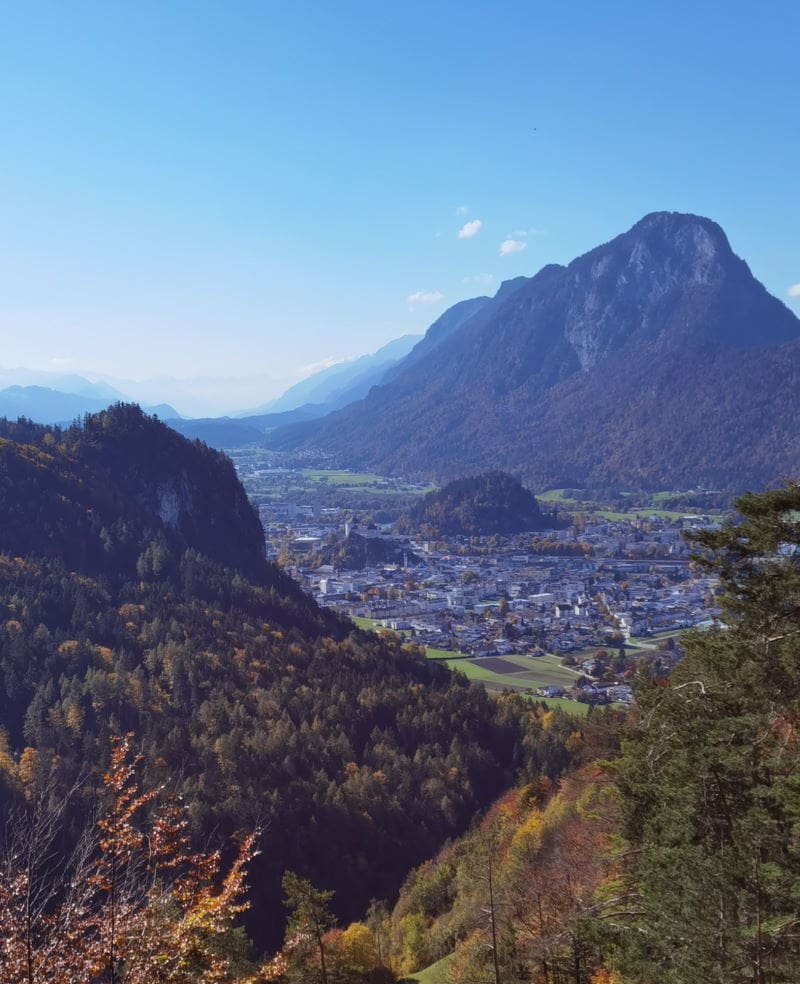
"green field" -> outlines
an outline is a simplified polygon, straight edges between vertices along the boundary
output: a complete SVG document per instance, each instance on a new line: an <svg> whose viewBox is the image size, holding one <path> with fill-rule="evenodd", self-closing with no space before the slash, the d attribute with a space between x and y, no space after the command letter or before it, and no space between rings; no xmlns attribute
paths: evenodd
<svg viewBox="0 0 800 984"><path fill-rule="evenodd" d="M572 686L579 675L562 666L558 657L548 654L543 656L534 658L520 655L503 656L502 659L519 667L519 672L500 673L493 671L479 661L472 661L461 658L446 660L449 666L464 673L469 679L482 681L489 689L507 689L524 690L530 688L534 689L550 685L560 686L567 688Z"/></svg>
<svg viewBox="0 0 800 984"><path fill-rule="evenodd" d="M435 488L430 485L423 489L414 488L402 482L391 479L372 473L361 473L344 470L304 469L298 472L306 481L315 485L321 485L334 486L342 490L352 489L362 491L378 483L388 483L388 488L373 488L368 491L379 493L404 494L420 495Z"/></svg>
<svg viewBox="0 0 800 984"><path fill-rule="evenodd" d="M578 501L568 494L575 490L567 489L552 489L542 493L536 493L537 500L547 502L574 502Z"/></svg>
<svg viewBox="0 0 800 984"><path fill-rule="evenodd" d="M660 509L640 508L625 512L587 507L584 511L587 518L598 517L611 521L623 521L646 520L653 516L673 520L679 519L686 515L685 512Z"/></svg>
<svg viewBox="0 0 800 984"><path fill-rule="evenodd" d="M665 640L671 638L678 638L689 630L687 629L674 629L655 633L649 636L637 637L631 637L629 641L630 646L642 649L651 649L656 648L658 641Z"/></svg>
<svg viewBox="0 0 800 984"><path fill-rule="evenodd" d="M368 473L359 473L342 470L304 469L299 473L308 480L314 482L326 482L331 485L360 486L383 481L382 477L376 474Z"/></svg>
<svg viewBox="0 0 800 984"><path fill-rule="evenodd" d="M582 702L560 698L546 698L533 695L523 694L522 696L532 701L545 704L549 707L561 709L567 713L577 717L586 717L588 713L590 705Z"/></svg>
<svg viewBox="0 0 800 984"><path fill-rule="evenodd" d="M584 494L580 490L560 489L554 489L535 495L539 501L562 504L567 512L579 510L590 516L596 516L612 521L627 521L654 516L674 520L686 515L686 510L681 511L658 508L658 504L665 500L673 497L675 493L665 491L653 494L652 499L656 506L652 508L648 506L635 508L626 512L622 512L600 508L598 503L594 503L589 499L576 499L570 493L577 492L579 496ZM620 495L630 495L633 493L620 493Z"/></svg>
<svg viewBox="0 0 800 984"><path fill-rule="evenodd" d="M442 659L449 660L453 659L456 660L465 658L466 654L450 650L446 650L430 647L426 647L426 657L433 660Z"/></svg>

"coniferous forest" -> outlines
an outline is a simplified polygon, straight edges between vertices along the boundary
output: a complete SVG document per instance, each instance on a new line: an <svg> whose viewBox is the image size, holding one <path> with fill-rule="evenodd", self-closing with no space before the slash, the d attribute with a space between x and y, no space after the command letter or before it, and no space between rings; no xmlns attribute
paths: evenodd
<svg viewBox="0 0 800 984"><path fill-rule="evenodd" d="M430 966L442 981L553 984L692 984L699 982L790 984L800 965L800 783L798 779L800 487L794 485L738 500L739 520L694 536L697 561L721 577L725 618L718 628L685 636L684 656L669 678L649 674L643 660L632 711L594 709L584 721L511 693L494 698L397 637L378 636L320 609L262 556L258 522L226 459L182 438L132 406L118 405L67 430L5 424L0 569L0 807L3 817L0 957L4 982L178 981L391 982Z"/></svg>
<svg viewBox="0 0 800 984"><path fill-rule="evenodd" d="M99 801L114 738L131 733L142 787L180 798L194 844L225 849L237 837L262 829L262 849L250 867L248 930L259 948L275 947L285 933L280 878L290 868L336 892L335 911L341 920L361 915L371 899L392 898L409 868L425 859L518 777L557 776L568 766L574 723L564 714L548 729L521 697L497 702L411 648L363 631L316 608L289 579L259 557L260 539L249 538L258 523L226 461L128 406L119 406L65 433L20 426L3 446L6 486L0 582L2 636L0 715L3 725L0 776L4 812L38 801L38 791L47 788L51 799L69 797L62 810L60 842L75 844ZM32 549L20 556L21 537L38 508ZM226 566L238 538L247 543L242 568ZM231 519L231 500L241 513L241 524Z"/></svg>

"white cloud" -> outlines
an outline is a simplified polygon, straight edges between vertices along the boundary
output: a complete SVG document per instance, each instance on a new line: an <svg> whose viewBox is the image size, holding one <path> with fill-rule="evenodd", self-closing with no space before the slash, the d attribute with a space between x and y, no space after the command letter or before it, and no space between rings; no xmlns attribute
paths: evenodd
<svg viewBox="0 0 800 984"><path fill-rule="evenodd" d="M312 375L336 365L346 363L354 360L356 356L329 356L319 360L298 368L294 370L295 374L301 378Z"/></svg>
<svg viewBox="0 0 800 984"><path fill-rule="evenodd" d="M505 240L500 244L499 251L499 255L504 256L519 252L525 249L527 245L525 242L510 238Z"/></svg>
<svg viewBox="0 0 800 984"><path fill-rule="evenodd" d="M410 305L427 304L435 304L443 301L445 295L438 291L427 291L419 290L407 296L406 300Z"/></svg>
<svg viewBox="0 0 800 984"><path fill-rule="evenodd" d="M508 234L508 238L513 239L526 239L529 237L535 237L544 236L547 234L545 229L534 227L530 227L526 229L516 229Z"/></svg>
<svg viewBox="0 0 800 984"><path fill-rule="evenodd" d="M789 287L787 292L788 296L793 298L800 297L800 282Z"/></svg>
<svg viewBox="0 0 800 984"><path fill-rule="evenodd" d="M464 205L460 205L455 210L455 216L463 216L468 214L469 210L468 206Z"/></svg>
<svg viewBox="0 0 800 984"><path fill-rule="evenodd" d="M478 219L474 219L465 223L457 234L460 239L471 238L479 232L482 226L482 221Z"/></svg>
<svg viewBox="0 0 800 984"><path fill-rule="evenodd" d="M493 274L489 273L482 273L464 277L462 282L467 285L490 286L495 279Z"/></svg>

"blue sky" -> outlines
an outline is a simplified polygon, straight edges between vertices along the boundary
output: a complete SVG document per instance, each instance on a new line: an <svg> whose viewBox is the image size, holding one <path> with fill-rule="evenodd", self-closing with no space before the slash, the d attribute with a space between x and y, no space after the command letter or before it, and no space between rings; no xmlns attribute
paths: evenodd
<svg viewBox="0 0 800 984"><path fill-rule="evenodd" d="M469 2L385 3L337 2L47 2L7 0L0 8L0 327L5 341L1 365L100 373L128 380L181 376L184 410L216 413L266 400L314 364L371 351L400 334L422 331L449 303L495 289L502 279L534 272L547 261L563 262L624 230L649 210L672 209L703 213L719 221L758 277L800 315L800 298L787 294L800 280L800 43L800 3Z"/></svg>

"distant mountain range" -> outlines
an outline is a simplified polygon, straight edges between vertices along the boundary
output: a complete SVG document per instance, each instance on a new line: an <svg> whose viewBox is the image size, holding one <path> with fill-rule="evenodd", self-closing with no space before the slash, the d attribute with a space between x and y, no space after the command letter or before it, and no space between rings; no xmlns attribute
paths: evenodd
<svg viewBox="0 0 800 984"><path fill-rule="evenodd" d="M310 376L291 387L280 397L265 404L260 408L220 418L200 418L168 422L187 438L200 439L213 447L230 448L263 442L264 435L281 426L320 418L366 396L371 388L389 378L389 372L402 363L423 336L407 335L388 343L374 353L351 361L335 364Z"/></svg>
<svg viewBox="0 0 800 984"><path fill-rule="evenodd" d="M381 382L389 369L405 358L423 336L406 335L388 343L373 353L350 361L337 363L310 376L291 387L281 396L257 409L233 415L238 418L291 411L306 405L318 406L321 415L344 406L367 395L371 387Z"/></svg>
<svg viewBox="0 0 800 984"><path fill-rule="evenodd" d="M334 455L340 463L386 473L445 479L493 467L515 472L537 487L599 485L670 488L700 485L738 490L800 475L800 444L796 427L800 406L800 320L753 277L746 263L734 254L722 229L711 220L694 215L662 212L648 215L626 233L563 266L547 265L534 276L504 283L494 298L463 302L444 314L415 348L367 397L319 419L272 429L267 444L276 449L318 448Z"/></svg>
<svg viewBox="0 0 800 984"><path fill-rule="evenodd" d="M78 377L65 378L63 385L79 386L83 382L82 392L64 391L37 385L13 385L0 390L0 416L12 420L23 417L39 424L50 424L69 425L77 418L104 410L112 403L120 401L124 397L106 384L93 384ZM165 419L178 418L177 410L167 404L142 408L149 413Z"/></svg>

